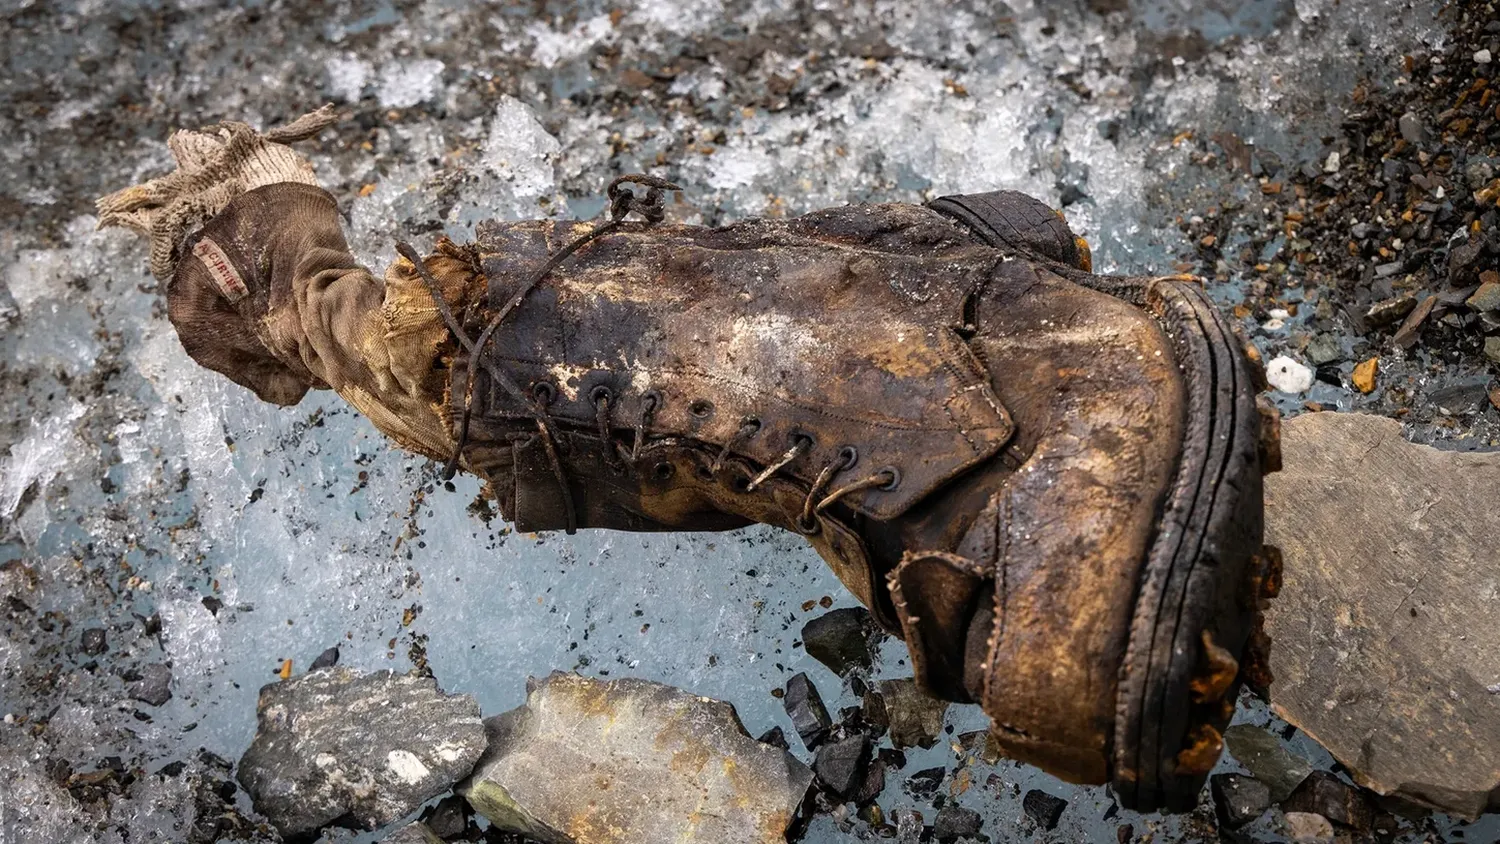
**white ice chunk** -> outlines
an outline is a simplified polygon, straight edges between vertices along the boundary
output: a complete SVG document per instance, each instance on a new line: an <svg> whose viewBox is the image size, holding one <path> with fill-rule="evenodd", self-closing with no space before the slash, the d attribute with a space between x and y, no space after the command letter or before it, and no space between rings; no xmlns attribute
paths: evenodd
<svg viewBox="0 0 1500 844"><path fill-rule="evenodd" d="M421 59L412 61L393 61L382 66L377 94L382 107L396 109L410 108L431 99L437 94L445 66L443 62L432 59Z"/></svg>
<svg viewBox="0 0 1500 844"><path fill-rule="evenodd" d="M70 400L61 413L39 423L33 419L27 435L22 441L11 447L8 458L0 465L0 517L8 517L14 514L28 488L35 482L44 488L62 469L68 452L75 440L71 425L84 414L86 407L81 403Z"/></svg>
<svg viewBox="0 0 1500 844"><path fill-rule="evenodd" d="M343 56L329 59L325 64L328 80L328 88L334 97L351 103L359 100L366 85L375 70L370 63L349 54ZM438 63L440 72L442 63Z"/></svg>
<svg viewBox="0 0 1500 844"><path fill-rule="evenodd" d="M549 193L554 189L555 177L552 162L562 149L558 140L546 131L530 107L513 97L503 96L498 104L482 152L484 164L498 175L511 181L513 190L517 195L534 197Z"/></svg>

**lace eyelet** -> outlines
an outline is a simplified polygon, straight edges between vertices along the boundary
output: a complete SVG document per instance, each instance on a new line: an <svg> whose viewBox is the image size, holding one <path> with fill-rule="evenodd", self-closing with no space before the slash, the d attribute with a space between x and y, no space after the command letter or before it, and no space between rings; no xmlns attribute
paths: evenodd
<svg viewBox="0 0 1500 844"><path fill-rule="evenodd" d="M600 384L591 389L589 396L592 402L596 405L606 402L613 404L614 400L614 394L612 389L606 385Z"/></svg>
<svg viewBox="0 0 1500 844"><path fill-rule="evenodd" d="M806 536L814 536L821 532L821 524L817 518L813 517L808 524L799 517L793 519L793 528L800 534Z"/></svg>
<svg viewBox="0 0 1500 844"><path fill-rule="evenodd" d="M642 395L643 408L649 412L659 409L664 403L664 398L660 392L656 390L650 390Z"/></svg>
<svg viewBox="0 0 1500 844"><path fill-rule="evenodd" d="M690 404L688 409L690 414L699 419L705 419L713 413L714 407L711 401L704 399L697 399Z"/></svg>
<svg viewBox="0 0 1500 844"><path fill-rule="evenodd" d="M550 382L540 381L532 385L531 392L534 400L544 406L550 405L556 396L556 389Z"/></svg>
<svg viewBox="0 0 1500 844"><path fill-rule="evenodd" d="M840 448L839 455L841 462L841 471L847 471L855 467L859 460L859 452L857 448L853 446L847 445Z"/></svg>
<svg viewBox="0 0 1500 844"><path fill-rule="evenodd" d="M757 417L746 417L741 424L742 429L747 429L743 435L747 438L756 436L762 429L762 421Z"/></svg>
<svg viewBox="0 0 1500 844"><path fill-rule="evenodd" d="M741 493L747 493L752 491L751 488L752 478L746 475L736 475L732 481L732 486L735 491Z"/></svg>
<svg viewBox="0 0 1500 844"><path fill-rule="evenodd" d="M895 490L901 483L902 479L902 475L899 469L894 466L887 466L878 470L877 474L883 473L891 476L891 480L884 484L875 488L884 491L888 491Z"/></svg>
<svg viewBox="0 0 1500 844"><path fill-rule="evenodd" d="M675 467L672 463L664 461L656 464L653 468L653 475L657 481L665 481L671 478L675 472Z"/></svg>

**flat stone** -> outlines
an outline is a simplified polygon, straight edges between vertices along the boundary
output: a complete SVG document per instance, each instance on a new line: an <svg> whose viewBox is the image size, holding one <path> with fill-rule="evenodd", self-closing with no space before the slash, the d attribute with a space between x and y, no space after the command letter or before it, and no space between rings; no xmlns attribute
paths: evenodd
<svg viewBox="0 0 1500 844"><path fill-rule="evenodd" d="M858 733L837 741L820 746L815 755L812 768L818 780L832 792L842 798L850 798L862 783L870 755L870 744L867 736Z"/></svg>
<svg viewBox="0 0 1500 844"><path fill-rule="evenodd" d="M1068 805L1068 801L1037 789L1027 791L1023 798L1023 809L1026 815L1043 830L1049 831L1055 829Z"/></svg>
<svg viewBox="0 0 1500 844"><path fill-rule="evenodd" d="M921 691L912 678L881 681L879 685L893 746L899 749L910 747L931 748L937 741L937 737L943 731L948 702L934 698Z"/></svg>
<svg viewBox="0 0 1500 844"><path fill-rule="evenodd" d="M1443 451L1403 441L1400 423L1384 417L1320 412L1292 418L1282 426L1283 470L1266 478L1267 541L1282 550L1285 584L1265 616L1271 640L1272 704L1279 715L1316 738L1369 789L1470 818L1496 806L1491 797L1500 782L1500 670L1500 625L1495 625L1497 539L1500 535L1500 453Z"/></svg>
<svg viewBox="0 0 1500 844"><path fill-rule="evenodd" d="M1290 812L1285 815L1284 826L1287 838L1294 844L1331 844L1335 840L1332 824L1325 818L1320 815L1301 812Z"/></svg>
<svg viewBox="0 0 1500 844"><path fill-rule="evenodd" d="M132 698L156 707L166 703L172 696L170 688L172 677L171 668L163 664L149 664L141 668L137 677L128 683L127 691Z"/></svg>
<svg viewBox="0 0 1500 844"><path fill-rule="evenodd" d="M1225 744L1232 756L1253 774L1256 779L1268 786L1270 802L1277 803L1287 798L1307 777L1314 769L1308 761L1288 750L1276 736L1257 726L1242 724L1228 727L1224 734ZM1273 685L1273 696L1279 687Z"/></svg>
<svg viewBox="0 0 1500 844"><path fill-rule="evenodd" d="M445 695L431 677L385 671L368 674L335 667L262 687L257 705L258 731L239 764L238 778L255 806L285 837L302 836L332 824L370 830L393 823L445 791L469 773L485 748L486 738L477 702L468 695Z"/></svg>
<svg viewBox="0 0 1500 844"><path fill-rule="evenodd" d="M1500 310L1500 282L1488 281L1481 284L1477 289L1465 302L1467 306L1477 311L1489 311Z"/></svg>
<svg viewBox="0 0 1500 844"><path fill-rule="evenodd" d="M657 683L635 679L604 681L559 672L531 685L525 705L485 721L491 744L472 775L457 791L496 827L543 842L574 842L578 844L623 844L627 842L780 842L811 782L813 772L785 751L754 740L746 733L732 705Z"/></svg>
<svg viewBox="0 0 1500 844"><path fill-rule="evenodd" d="M1374 813L1373 808L1358 789L1344 782L1332 773L1320 770L1312 773L1282 804L1283 810L1306 812L1322 815L1335 824L1363 832L1370 828Z"/></svg>
<svg viewBox="0 0 1500 844"><path fill-rule="evenodd" d="M976 811L950 803L939 810L933 823L933 836L940 842L952 841L960 837L977 836L980 832L982 823L981 815Z"/></svg>
<svg viewBox="0 0 1500 844"><path fill-rule="evenodd" d="M861 607L835 609L808 622L802 629L801 634L804 648L809 655L826 666L836 674L845 676L857 667L868 671L872 667L874 644L877 628L869 611Z"/></svg>
<svg viewBox="0 0 1500 844"><path fill-rule="evenodd" d="M1486 358L1496 363L1500 363L1500 337L1489 337L1485 339L1483 351Z"/></svg>
<svg viewBox="0 0 1500 844"><path fill-rule="evenodd" d="M1253 778L1238 774L1216 774L1209 780L1217 818L1221 826L1232 830L1238 829L1259 818L1271 806L1270 789L1266 784Z"/></svg>
<svg viewBox="0 0 1500 844"><path fill-rule="evenodd" d="M816 687L804 673L798 673L789 679L784 690L783 705L805 747L811 750L816 748L827 736L832 726L832 721Z"/></svg>
<svg viewBox="0 0 1500 844"><path fill-rule="evenodd" d="M1429 402L1447 414L1462 415L1474 413L1484 408L1488 398L1488 387L1491 380L1488 375L1461 378L1441 388L1434 390L1429 396Z"/></svg>

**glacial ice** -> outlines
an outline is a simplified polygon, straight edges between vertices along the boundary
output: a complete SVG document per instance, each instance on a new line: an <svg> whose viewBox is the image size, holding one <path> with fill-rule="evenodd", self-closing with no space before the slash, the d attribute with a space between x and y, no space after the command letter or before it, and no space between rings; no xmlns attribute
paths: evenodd
<svg viewBox="0 0 1500 844"><path fill-rule="evenodd" d="M621 4L635 40L622 38L604 8L556 21L487 10L479 19L432 0L408 13L385 3L345 3L320 28L275 24L284 46L256 73L192 46L197 34L169 28L157 49L188 55L180 79L145 56L141 109L163 113L103 165L76 146L49 150L14 117L0 117L12 174L25 156L72 155L105 173L83 187L30 184L24 174L0 186L20 208L66 201L78 214L50 236L3 223L0 352L7 388L0 439L0 564L0 595L69 619L57 634L0 638L0 780L0 842L117 841L73 822L79 807L45 775L45 759L140 754L148 771L206 749L236 759L253 735L256 692L288 658L296 671L337 643L345 666L403 670L423 655L444 688L475 695L488 715L522 703L525 677L558 669L659 680L734 703L752 736L786 719L770 691L805 670L834 709L854 702L840 680L802 652L797 633L823 606L854 603L827 568L798 538L759 527L720 535L518 534L488 512L472 479L442 484L430 462L399 452L334 396L316 393L294 408L276 408L188 360L165 318L140 240L119 230L93 233L85 196L166 172L165 130L178 123L295 114L323 99L378 106L373 130L318 147L311 158L348 215L351 247L372 268L391 260L395 239L470 238L479 219L598 213L609 169L653 170L666 138L694 144L660 171L686 187L677 220L714 223L753 214L789 214L852 201L918 201L948 192L1014 187L1058 205L1069 186L1089 197L1065 209L1103 271L1167 264L1184 246L1168 210L1191 201L1188 154L1171 143L1178 132L1225 129L1291 153L1337 121L1337 104L1371 54L1385 61L1438 30L1399 3L1359 4L1298 0L1290 17L1284 3L1133 3L1144 29L1040 3L911 4L887 0L847 10L849 30L881 32L891 56L878 62L836 49L845 34L819 19L809 37L828 46L817 62L774 41L757 60L788 78L824 86L799 92L810 108L731 108L732 75L714 55L668 89L691 107L669 110L652 101L614 112L587 92L613 80L589 58L601 44L637 57L703 33L771 31L791 4L650 0ZM1102 789L1075 789L1020 765L973 766L999 777L955 797L983 814L992 837L1015 828L1023 791L1039 786L1074 802L1059 836L1089 837L1112 802ZM126 823L133 841L171 837L172 809L187 800L172 782L145 785ZM112 667L166 658L172 661L174 697L159 709L130 704ZM1165 32L1197 33L1205 55L1139 82ZM113 106L74 80L51 117L68 126ZM90 672L72 642L91 623L110 628L110 660ZM539 70L501 80L485 62L498 49L533 56ZM79 19L144 16L144 4L76 4ZM950 742L913 754L907 772L954 761ZM906 676L903 645L887 642L881 677ZM950 708L954 736L985 724L975 707ZM916 805L893 778L881 803L889 811ZM849 840L824 816L807 840ZM426 106L432 114L385 122L383 113ZM22 728L50 717L45 738ZM93 52L59 33L60 49ZM239 18L225 10L209 16L227 27ZM1366 41L1351 47L1342 34L1358 29ZM159 615L160 639L142 632Z"/></svg>

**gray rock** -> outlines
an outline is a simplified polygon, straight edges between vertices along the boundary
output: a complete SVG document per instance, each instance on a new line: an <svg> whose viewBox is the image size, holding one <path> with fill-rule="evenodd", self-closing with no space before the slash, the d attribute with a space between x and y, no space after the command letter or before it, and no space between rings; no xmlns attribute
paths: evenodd
<svg viewBox="0 0 1500 844"><path fill-rule="evenodd" d="M1315 336L1309 343L1305 351L1310 362L1317 366L1332 362L1343 358L1344 354L1339 339L1330 334L1323 333Z"/></svg>
<svg viewBox="0 0 1500 844"><path fill-rule="evenodd" d="M1238 774L1216 774L1211 778L1210 787L1217 817L1221 826L1231 830L1238 829L1259 818L1269 807L1271 803L1269 786L1253 778Z"/></svg>
<svg viewBox="0 0 1500 844"><path fill-rule="evenodd" d="M104 654L108 649L106 632L104 628L87 628L80 634L80 648L82 652L90 656L98 656Z"/></svg>
<svg viewBox="0 0 1500 844"><path fill-rule="evenodd" d="M1037 789L1031 789L1023 796L1023 809L1026 815L1043 830L1049 831L1055 829L1068 805L1068 801Z"/></svg>
<svg viewBox="0 0 1500 844"><path fill-rule="evenodd" d="M399 829L382 839L383 844L446 844L445 840L422 822L415 822Z"/></svg>
<svg viewBox="0 0 1500 844"><path fill-rule="evenodd" d="M1224 733L1225 744L1231 755L1253 774L1255 778L1267 786L1270 802L1279 802L1287 798L1314 769L1305 759L1289 751L1278 738L1260 727L1246 724L1229 726Z"/></svg>
<svg viewBox="0 0 1500 844"><path fill-rule="evenodd" d="M432 678L386 671L367 674L335 667L262 688L258 703L258 732L239 765L238 778L255 805L285 837L307 834L333 823L367 830L386 825L408 815L467 775L485 749L486 737L477 702L468 695L445 695Z"/></svg>
<svg viewBox="0 0 1500 844"><path fill-rule="evenodd" d="M1429 401L1443 412L1450 415L1464 415L1473 413L1488 407L1488 386L1491 380L1488 375L1454 380L1455 382L1434 391L1429 395Z"/></svg>
<svg viewBox="0 0 1500 844"><path fill-rule="evenodd" d="M874 645L877 629L868 610L861 607L835 609L808 622L801 631L804 650L839 676L844 676L856 667L868 670L872 667Z"/></svg>
<svg viewBox="0 0 1500 844"><path fill-rule="evenodd" d="M1500 363L1500 337L1489 337L1485 339L1483 351L1486 358L1496 363Z"/></svg>
<svg viewBox="0 0 1500 844"><path fill-rule="evenodd" d="M1361 832L1369 830L1373 819L1374 811L1370 803L1358 789L1344 782L1332 773L1319 770L1312 773L1282 804L1284 811L1297 811L1318 814L1341 826L1349 827Z"/></svg>
<svg viewBox="0 0 1500 844"><path fill-rule="evenodd" d="M1334 831L1330 822L1320 815L1301 812L1290 812L1285 815L1284 824L1286 836L1294 844L1331 844L1334 840Z"/></svg>
<svg viewBox="0 0 1500 844"><path fill-rule="evenodd" d="M805 747L812 751L827 737L832 721L816 687L804 673L798 673L789 679L784 690L783 705Z"/></svg>
<svg viewBox="0 0 1500 844"><path fill-rule="evenodd" d="M917 688L913 678L880 681L880 693L883 699L893 746L899 749L909 747L931 748L935 743L943 728L948 702L928 696Z"/></svg>
<svg viewBox="0 0 1500 844"><path fill-rule="evenodd" d="M1318 413L1291 418L1282 428L1283 471L1266 477L1267 542L1282 549L1284 585L1265 615L1271 642L1272 704L1280 716L1306 730L1352 771L1355 781L1378 792L1468 817L1496 808L1492 800L1500 782L1500 697L1489 688L1500 680L1500 628L1494 622L1496 536L1500 536L1500 453L1443 451L1406 442L1395 419L1356 414Z"/></svg>
<svg viewBox="0 0 1500 844"><path fill-rule="evenodd" d="M1500 282L1492 281L1487 281L1482 283L1465 302L1467 306L1477 311L1489 311L1500 310Z"/></svg>
<svg viewBox="0 0 1500 844"><path fill-rule="evenodd" d="M421 820L433 834L440 838L457 838L468 828L471 809L463 798L455 795L445 798L422 815Z"/></svg>
<svg viewBox="0 0 1500 844"><path fill-rule="evenodd" d="M951 841L960 837L977 836L981 829L981 816L976 811L950 803L939 810L934 821L933 836L940 842Z"/></svg>
<svg viewBox="0 0 1500 844"><path fill-rule="evenodd" d="M172 696L170 688L172 677L171 667L161 664L150 664L141 668L137 677L128 683L127 690L131 698L155 706L160 706L166 703Z"/></svg>
<svg viewBox="0 0 1500 844"><path fill-rule="evenodd" d="M539 841L584 844L622 844L626 842L783 842L785 831L813 778L810 769L784 751L756 741L746 734L732 706L657 683L626 678L607 682L559 672L532 686L524 706L485 721L491 744L471 778L457 789L474 808L500 829L522 834Z"/></svg>
<svg viewBox="0 0 1500 844"><path fill-rule="evenodd" d="M316 657L309 666L309 671L315 671L320 669L334 667L338 663L340 655L339 647L336 645L325 650Z"/></svg>
<svg viewBox="0 0 1500 844"><path fill-rule="evenodd" d="M857 733L841 740L820 746L815 756L812 768L818 780L832 792L842 798L850 798L862 783L870 755L869 739L863 734Z"/></svg>
<svg viewBox="0 0 1500 844"><path fill-rule="evenodd" d="M1407 111L1398 118L1398 128L1403 139L1413 145L1420 145L1426 141L1427 133L1420 118L1413 112Z"/></svg>

